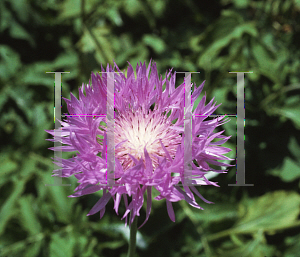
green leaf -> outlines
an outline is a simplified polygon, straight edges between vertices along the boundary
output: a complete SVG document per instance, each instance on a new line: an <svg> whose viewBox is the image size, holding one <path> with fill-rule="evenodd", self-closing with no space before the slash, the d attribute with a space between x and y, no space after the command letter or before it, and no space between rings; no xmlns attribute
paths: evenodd
<svg viewBox="0 0 300 257"><path fill-rule="evenodd" d="M1 20L0 31L2 32L6 29L10 27L11 21L13 18L10 11L6 8L5 3L4 1L0 1L0 14Z"/></svg>
<svg viewBox="0 0 300 257"><path fill-rule="evenodd" d="M31 141L31 145L33 149L37 149L38 147L45 146L49 145L49 143L44 139L46 139L48 135L46 134L44 130L46 126L44 126L48 123L52 123L52 121L48 120L47 116L45 112L45 104L37 104L34 108L34 114L32 122L34 125L33 129L35 133L32 133Z"/></svg>
<svg viewBox="0 0 300 257"><path fill-rule="evenodd" d="M81 1L79 0L66 0L60 2L62 3L56 6L59 6L58 10L60 11L58 18L58 20L61 24L65 19L79 18L81 14ZM96 8L99 8L99 0L85 0L84 9L85 14L87 15ZM106 8L105 11L107 11Z"/></svg>
<svg viewBox="0 0 300 257"><path fill-rule="evenodd" d="M50 199L52 202L54 210L55 211L57 220L58 220L67 224L68 224L71 218L72 212L72 206L75 202L77 200L68 197L66 197L74 192L71 192L71 186L47 186ZM62 184L67 184L66 180L64 177L62 180ZM48 177L53 180L55 179L50 177ZM46 184L52 184L52 182L48 183Z"/></svg>
<svg viewBox="0 0 300 257"><path fill-rule="evenodd" d="M60 13L58 17L59 21L61 18L62 20L65 19L73 18L80 15L81 11L81 1L79 0L67 0L61 2L61 5L59 9L60 11Z"/></svg>
<svg viewBox="0 0 300 257"><path fill-rule="evenodd" d="M133 67L142 60L144 60L148 58L149 54L149 52L146 46L142 44L138 44L135 49L135 53L134 57L133 57L128 60L132 65ZM135 74L136 76L136 73Z"/></svg>
<svg viewBox="0 0 300 257"><path fill-rule="evenodd" d="M291 182L299 178L300 178L300 165L299 161L298 163L294 161L290 158L289 157L285 157L284 160L284 162L281 168L277 168L267 172L269 173L269 174L280 177L282 181L287 182Z"/></svg>
<svg viewBox="0 0 300 257"><path fill-rule="evenodd" d="M26 246L26 250L22 253L25 254L22 256L27 257L35 257L39 255L40 251L41 247L42 248L43 243L40 239L40 241L38 241Z"/></svg>
<svg viewBox="0 0 300 257"><path fill-rule="evenodd" d="M66 70L70 71L70 74L62 74L62 79L68 77L68 79L70 79L76 77L77 73L76 70L78 65L79 59L78 61L78 56L75 51L71 51L69 50L59 55L51 65L53 68L58 69ZM46 74L49 75L51 74Z"/></svg>
<svg viewBox="0 0 300 257"><path fill-rule="evenodd" d="M236 135L236 130L237 132L236 128L237 118L235 117L227 117L230 118L230 121L224 124L223 126L225 130L227 135L232 135L234 138ZM233 140L232 138L231 140ZM235 159L235 156L234 157Z"/></svg>
<svg viewBox="0 0 300 257"><path fill-rule="evenodd" d="M23 255L18 255L17 253L23 252L25 251L27 246L27 242L24 240L14 243L11 247L10 245L1 249L0 250L1 257L4 256L14 256L18 257L21 256L23 257Z"/></svg>
<svg viewBox="0 0 300 257"><path fill-rule="evenodd" d="M23 85L26 84L40 86L47 86L52 89L53 89L54 83L54 74L48 74L45 72L49 71L53 71L53 68L52 63L48 62L35 62L34 64L28 65L25 67L23 73L22 71L22 76L20 76L20 80L22 80L18 83L21 84L21 81ZM63 78L65 74L61 76ZM52 90L51 93L53 94Z"/></svg>
<svg viewBox="0 0 300 257"><path fill-rule="evenodd" d="M283 256L286 257L293 257L298 255L300 251L300 236L299 234L296 236L292 237L288 237L285 239L285 243L288 247L286 251L285 251Z"/></svg>
<svg viewBox="0 0 300 257"><path fill-rule="evenodd" d="M288 146L289 149L291 153L296 159L300 160L300 146L297 142L296 138L293 135L290 139Z"/></svg>
<svg viewBox="0 0 300 257"><path fill-rule="evenodd" d="M11 37L18 39L23 39L28 41L33 48L35 46L35 42L31 35L18 23L14 21L13 21L10 27L10 33Z"/></svg>
<svg viewBox="0 0 300 257"><path fill-rule="evenodd" d="M245 8L248 6L249 2L249 0L233 0L234 3L237 8L242 8L240 9Z"/></svg>
<svg viewBox="0 0 300 257"><path fill-rule="evenodd" d="M84 32L79 41L77 44L77 45L83 53L89 53L93 52L96 48L96 44L90 32L86 29L85 28Z"/></svg>
<svg viewBox="0 0 300 257"><path fill-rule="evenodd" d="M8 223L9 219L16 215L16 207L15 205L17 201L22 193L24 189L24 186L26 181L24 180L17 180L16 178L14 185L14 190L7 200L4 203L1 207L0 214L0 235L2 234L5 228Z"/></svg>
<svg viewBox="0 0 300 257"><path fill-rule="evenodd" d="M128 1L124 2L124 9L128 15L132 17L136 15L139 11L142 11L142 5L140 1L136 0L126 0Z"/></svg>
<svg viewBox="0 0 300 257"><path fill-rule="evenodd" d="M63 236L58 232L59 233L54 233L51 235L50 250L50 257L73 257L74 255L74 248L76 243L76 239L74 237L71 233L67 233L69 234Z"/></svg>
<svg viewBox="0 0 300 257"><path fill-rule="evenodd" d="M29 158L25 158L25 159L22 164L22 166L21 175L22 179L27 180L36 172L36 167L37 161L33 159Z"/></svg>
<svg viewBox="0 0 300 257"><path fill-rule="evenodd" d="M256 71L255 72L262 74L267 77L271 80L276 84L280 84L281 82L281 72L278 72L278 68L277 65L278 63L264 44L259 42L258 41L253 39L251 42L251 49L253 56L255 59L258 66Z"/></svg>
<svg viewBox="0 0 300 257"><path fill-rule="evenodd" d="M122 247L126 242L122 240L118 240L120 241L115 241L100 243L98 245L99 248L102 249L107 248L112 249L116 249Z"/></svg>
<svg viewBox="0 0 300 257"><path fill-rule="evenodd" d="M76 247L76 252L84 253L86 248L87 248L88 243L90 242L90 238L86 238L88 237L85 235L80 235L78 234L77 238L76 238L77 240L76 245L75 249Z"/></svg>
<svg viewBox="0 0 300 257"><path fill-rule="evenodd" d="M125 227L124 224L110 224L109 219L108 217L104 217L101 221L101 224L93 223L91 223L91 228L92 226L93 231L99 231L109 237L114 237L112 238L118 239L120 234L122 234L124 239L123 243L129 242L130 236L130 231L129 227ZM148 244L146 239L144 235L139 231L137 231L136 244L136 246L142 249L148 248ZM120 242L116 245L118 246L114 245L114 247L119 247L118 245L122 243ZM104 247L110 247L105 244L104 243Z"/></svg>
<svg viewBox="0 0 300 257"><path fill-rule="evenodd" d="M81 256L86 257L95 256L93 255L92 255L94 251L94 249L97 245L97 243L98 243L96 238L92 238L89 243L88 248L87 246L87 250L83 251L83 255Z"/></svg>
<svg viewBox="0 0 300 257"><path fill-rule="evenodd" d="M299 213L300 195L294 192L276 191L274 192L270 192L254 200L246 202L246 206L240 204L240 210L245 213L242 218L235 224L233 231L234 232L252 233L261 229L264 231L270 231L287 228L293 224L296 220Z"/></svg>
<svg viewBox="0 0 300 257"><path fill-rule="evenodd" d="M123 24L123 22L119 12L116 8L112 8L108 10L107 15L110 20L115 24L118 26L124 25Z"/></svg>
<svg viewBox="0 0 300 257"><path fill-rule="evenodd" d="M21 65L19 54L9 47L5 45L0 45L0 77L5 80L7 80L18 71L22 64Z"/></svg>
<svg viewBox="0 0 300 257"><path fill-rule="evenodd" d="M296 128L300 129L300 105L293 107L286 106L279 109L277 109L277 108L273 110L274 112L279 114L291 120L294 124Z"/></svg>
<svg viewBox="0 0 300 257"><path fill-rule="evenodd" d="M145 35L144 35L142 40L143 40L144 43L152 48L153 48L154 51L159 54L163 52L166 48L165 42L160 38L159 37L154 35L147 34Z"/></svg>
<svg viewBox="0 0 300 257"><path fill-rule="evenodd" d="M7 101L8 99L8 88L7 86L3 88L2 89L0 92L0 110L1 112L2 108Z"/></svg>
<svg viewBox="0 0 300 257"><path fill-rule="evenodd" d="M215 102L216 100L218 105L219 104L222 103L222 105L217 109L218 113L224 113L224 107L226 108L227 99L227 95L230 90L230 87L220 87L222 88L218 88L214 89L212 94L215 98ZM198 101L198 100L199 99L195 100Z"/></svg>
<svg viewBox="0 0 300 257"><path fill-rule="evenodd" d="M237 216L237 208L233 205L229 204L225 204L217 203L219 204L209 205L205 206L203 211L194 213L195 217L198 221L202 221L206 223L217 222L228 219L235 219Z"/></svg>
<svg viewBox="0 0 300 257"><path fill-rule="evenodd" d="M96 38L98 39L100 46L101 44L101 49L103 49L103 51L102 51L105 56L107 61L111 63L114 58L114 53L110 43L109 38L103 35L96 33ZM98 47L97 49L96 47L96 51L99 51Z"/></svg>
<svg viewBox="0 0 300 257"><path fill-rule="evenodd" d="M8 92L10 97L14 100L17 105L26 115L28 120L31 120L34 114L32 111L31 107L33 95L33 91L32 90L28 90L26 87L22 86L17 86L9 88Z"/></svg>
<svg viewBox="0 0 300 257"><path fill-rule="evenodd" d="M12 0L10 1L13 9L17 14L18 18L23 22L27 22L30 12L30 5L29 5L27 0Z"/></svg>
<svg viewBox="0 0 300 257"><path fill-rule="evenodd" d="M20 217L19 217L22 222L21 225L28 231L30 235L34 235L38 233L42 230L39 220L37 219L36 212L33 207L33 203L35 203L35 198L31 195L27 195L29 196L24 196L19 200L20 208L21 214L20 212Z"/></svg>
<svg viewBox="0 0 300 257"><path fill-rule="evenodd" d="M5 153L2 153L0 157L1 168L0 177L9 177L9 173L10 173L17 170L18 166L18 163L11 159L9 154Z"/></svg>
<svg viewBox="0 0 300 257"><path fill-rule="evenodd" d="M275 250L277 249L273 246L269 245L266 244L266 241L263 235L262 231L258 231L255 235L255 236L254 240L249 240L247 241L242 239L242 240L241 244L237 247L236 245L230 244L230 250L219 250L218 248L218 253L223 257L257 257L274 256Z"/></svg>
<svg viewBox="0 0 300 257"><path fill-rule="evenodd" d="M227 25L226 22L227 20L230 21L228 18L224 18L219 21L221 27L216 31L211 32L216 38L208 47L200 57L197 64L201 67L207 66L209 62L215 59L224 47L228 46L234 39L241 39L244 34L249 34L253 37L258 37L258 32L253 22L249 22L236 25L236 21Z"/></svg>
<svg viewBox="0 0 300 257"><path fill-rule="evenodd" d="M165 10L166 4L166 2L162 0L148 0L148 3L152 9L155 16L157 17L161 17L163 14Z"/></svg>
<svg viewBox="0 0 300 257"><path fill-rule="evenodd" d="M294 0L294 4L296 7L296 9L297 7L299 11L300 9L300 0Z"/></svg>

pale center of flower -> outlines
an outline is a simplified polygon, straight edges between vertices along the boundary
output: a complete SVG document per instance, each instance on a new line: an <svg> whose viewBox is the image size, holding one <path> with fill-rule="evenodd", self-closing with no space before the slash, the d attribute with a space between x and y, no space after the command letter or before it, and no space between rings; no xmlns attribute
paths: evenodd
<svg viewBox="0 0 300 257"><path fill-rule="evenodd" d="M172 123L165 116L156 114L150 111L151 113L147 114L140 112L130 113L126 113L126 115L120 115L116 118L115 125L115 145L125 140L127 141L115 150L116 156L122 164L124 170L133 167L134 163L128 154L130 154L138 160L142 158L145 162L144 148L146 147L153 164L153 168L156 168L158 164L158 156L164 157L166 154L162 147L159 139L160 139L170 154L172 158L175 156L177 146L181 141L181 136L174 130L170 129Z"/></svg>

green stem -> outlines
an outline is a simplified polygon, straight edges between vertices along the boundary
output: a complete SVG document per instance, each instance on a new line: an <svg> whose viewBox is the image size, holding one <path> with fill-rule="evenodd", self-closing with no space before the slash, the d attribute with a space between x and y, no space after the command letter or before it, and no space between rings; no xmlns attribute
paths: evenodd
<svg viewBox="0 0 300 257"><path fill-rule="evenodd" d="M137 215L134 219L133 223L131 224L130 231L130 235L129 246L128 253L127 257L133 257L135 256L136 242L137 225L137 218L138 220ZM130 217L131 219L131 216Z"/></svg>

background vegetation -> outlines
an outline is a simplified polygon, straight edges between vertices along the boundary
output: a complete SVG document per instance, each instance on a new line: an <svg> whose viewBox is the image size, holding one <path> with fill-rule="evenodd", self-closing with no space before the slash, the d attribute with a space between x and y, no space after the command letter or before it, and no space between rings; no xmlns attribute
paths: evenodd
<svg viewBox="0 0 300 257"><path fill-rule="evenodd" d="M300 172L300 24L300 0L223 0L219 1L169 0L1 0L0 7L0 137L1 143L0 170L0 256L27 257L41 256L66 257L126 256L128 241L128 231L113 209L113 201L109 202L104 218L99 221L99 215L87 217L88 211L101 196L101 192L79 198L67 198L77 186L76 178L63 179L63 183L71 183L71 187L46 187L45 184L52 184L53 152L47 149L53 144L44 140L50 136L43 130L53 129L54 75L44 73L48 71L71 71L62 75L62 95L68 98L71 91L76 95L82 82L87 83L91 71L100 71L100 65L112 64L114 59L121 69L126 69L128 60L134 67L139 60L148 63L151 57L157 63L160 75L173 66L176 71L201 71L191 78L198 85L205 79L205 90L210 100L214 95L221 105L217 114L236 113L236 76L228 71L254 71L245 75L246 138L246 182L254 187L229 187L235 180L235 167L211 180L218 182L221 187L197 187L202 195L216 204L210 205L198 200L204 211L192 208L183 201L175 204L176 223L170 222L164 201L155 201L149 221L139 232L137 256L194 257L206 256L239 257L281 256L286 257L300 256L299 184ZM235 158L236 130L236 118L232 117L230 122L223 126L227 135L234 135L227 145L233 149L229 156ZM177 85L184 80L178 74ZM139 222L145 218L145 208ZM63 113L67 108L63 102ZM121 214L125 211L121 205Z"/></svg>

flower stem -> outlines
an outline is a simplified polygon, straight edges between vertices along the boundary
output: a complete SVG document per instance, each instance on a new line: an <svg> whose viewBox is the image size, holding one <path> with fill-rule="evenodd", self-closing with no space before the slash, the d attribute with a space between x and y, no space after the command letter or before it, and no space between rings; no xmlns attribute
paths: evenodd
<svg viewBox="0 0 300 257"><path fill-rule="evenodd" d="M137 225L137 219L138 219L136 215L131 225L130 230L130 235L129 246L128 253L127 257L133 257L135 256L136 242Z"/></svg>

